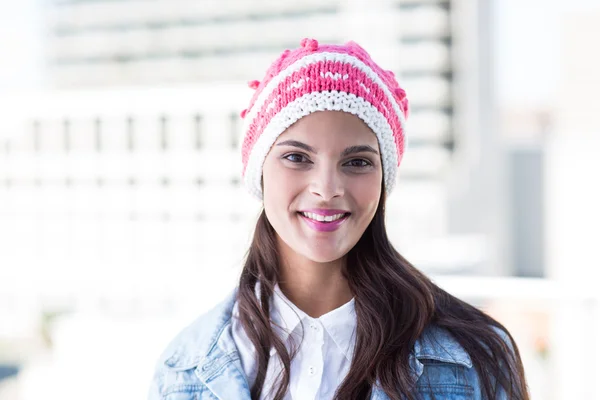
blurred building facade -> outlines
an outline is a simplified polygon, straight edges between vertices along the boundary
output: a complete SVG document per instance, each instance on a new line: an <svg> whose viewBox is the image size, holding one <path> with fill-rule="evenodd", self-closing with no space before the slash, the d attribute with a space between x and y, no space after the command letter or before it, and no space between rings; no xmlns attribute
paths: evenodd
<svg viewBox="0 0 600 400"><path fill-rule="evenodd" d="M286 48L296 47L303 36L314 37L323 42L339 43L353 38L374 53L380 62L396 72L417 77L444 78L451 70L450 44L452 35L450 23L450 4L449 0L320 1L316 0L290 1L261 0L249 2L234 0L213 1L165 0L87 1L53 1L47 8L47 63L52 83L59 87L146 84L152 85L168 82L251 80L262 78L268 65ZM449 91L433 88L443 100Z"/></svg>
<svg viewBox="0 0 600 400"><path fill-rule="evenodd" d="M506 233L504 212L488 213L501 207L497 175L500 159L493 151L497 145L491 110L491 93L486 83L490 76L490 3L441 0L320 1L310 0L301 2L265 0L246 2L232 0L220 1L158 0L153 2L129 0L125 1L56 1L47 6L47 82L58 89L85 88L92 89L125 86L186 85L190 83L241 82L262 78L268 65L283 49L297 47L301 37L314 37L323 42L358 41L382 65L394 71L409 94L411 105L409 148L401 174L407 185L406 198L393 203L423 210L413 221L391 226L392 236L405 239L406 249L424 269L440 271L474 270L479 273L511 273L504 246ZM455 251L452 255L432 257L431 240L440 245L440 252ZM225 124L235 120L236 109L232 111ZM429 197L427 206L421 202ZM234 95L223 91L222 96Z"/></svg>

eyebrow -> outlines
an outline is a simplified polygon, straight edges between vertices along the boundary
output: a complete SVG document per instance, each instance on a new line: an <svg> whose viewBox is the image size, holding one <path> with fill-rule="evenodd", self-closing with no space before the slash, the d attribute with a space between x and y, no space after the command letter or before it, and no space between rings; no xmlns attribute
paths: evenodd
<svg viewBox="0 0 600 400"><path fill-rule="evenodd" d="M373 154L379 155L378 151L372 147L368 145L355 145L347 148L342 151L341 156L342 157L357 153L366 152L375 153ZM287 140L277 144L277 146L290 146L297 147L313 154L317 154L317 151L312 147L302 142L295 140Z"/></svg>
<svg viewBox="0 0 600 400"><path fill-rule="evenodd" d="M364 152L370 152L379 155L379 152L372 147L368 145L355 145L357 146L352 146L347 148L341 153L341 157L344 157L352 154Z"/></svg>
<svg viewBox="0 0 600 400"><path fill-rule="evenodd" d="M294 140L287 140L277 144L277 146L285 146L283 145L297 147L306 151L316 154L316 150L312 147L302 142Z"/></svg>

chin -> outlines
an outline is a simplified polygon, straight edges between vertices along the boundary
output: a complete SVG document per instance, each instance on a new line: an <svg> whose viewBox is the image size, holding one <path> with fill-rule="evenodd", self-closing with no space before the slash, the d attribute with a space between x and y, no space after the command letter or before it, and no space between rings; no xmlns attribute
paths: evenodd
<svg viewBox="0 0 600 400"><path fill-rule="evenodd" d="M339 250L335 251L314 251L314 250L304 255L313 262L322 263L329 263L337 260L345 256L348 252L339 252Z"/></svg>

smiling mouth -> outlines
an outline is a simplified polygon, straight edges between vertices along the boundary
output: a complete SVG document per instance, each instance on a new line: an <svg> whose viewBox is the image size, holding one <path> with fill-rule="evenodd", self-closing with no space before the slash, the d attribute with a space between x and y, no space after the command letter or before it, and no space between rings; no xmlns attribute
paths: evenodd
<svg viewBox="0 0 600 400"><path fill-rule="evenodd" d="M325 216L317 214L306 212L298 212L298 214L315 222L322 223L326 224L336 222L347 218L352 214L348 212L346 213L342 213L330 216Z"/></svg>

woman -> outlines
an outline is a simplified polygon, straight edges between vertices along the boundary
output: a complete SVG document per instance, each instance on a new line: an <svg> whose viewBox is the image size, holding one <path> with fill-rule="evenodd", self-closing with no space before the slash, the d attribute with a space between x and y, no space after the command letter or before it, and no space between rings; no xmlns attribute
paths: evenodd
<svg viewBox="0 0 600 400"><path fill-rule="evenodd" d="M386 197L392 191L405 146L404 125L408 110L407 98L390 71L382 70L359 45L352 42L342 45L319 45L315 39L304 39L299 49L284 52L271 66L263 80L249 83L256 90L248 109L241 112L245 122L245 136L242 148L245 186L264 203L237 289L225 301L187 327L172 341L158 362L149 397L155 399L529 399L518 348L508 331L499 323L477 309L443 291L405 260L388 241L384 221Z"/></svg>

